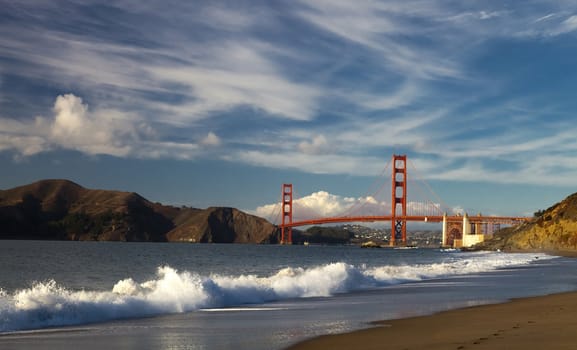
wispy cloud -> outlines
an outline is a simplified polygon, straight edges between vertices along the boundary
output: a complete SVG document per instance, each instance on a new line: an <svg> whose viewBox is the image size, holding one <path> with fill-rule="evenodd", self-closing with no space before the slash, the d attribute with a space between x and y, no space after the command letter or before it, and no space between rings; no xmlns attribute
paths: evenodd
<svg viewBox="0 0 577 350"><path fill-rule="evenodd" d="M217 157L225 161L322 174L372 175L381 170L389 153L397 150L410 153L429 178L503 182L571 184L574 167L570 154L576 151L575 130L557 110L574 111L568 99L555 99L552 91L573 88L569 82L555 82L555 56L540 65L530 58L546 45L561 47L560 40L573 40L577 27L577 5L531 0L523 6L510 6L497 2L457 3L449 1L349 1L339 0L254 3L188 2L142 2L125 0L104 6L96 1L68 1L64 5L29 1L11 2L0 21L0 150L15 152L19 157L69 148L86 154L107 154L119 157L196 159L200 157ZM536 169L535 160L555 159L561 162L556 170ZM7 78L17 83L20 88L8 89ZM528 51L517 54L508 46ZM34 105L34 112L28 112L25 105Z"/></svg>
<svg viewBox="0 0 577 350"><path fill-rule="evenodd" d="M383 162L383 158L352 155L331 154L317 155L300 153L295 151L283 152L278 151L273 153L262 151L240 151L235 153L227 159L239 161L252 165L270 167L281 169L289 169L302 171L317 174L340 174L363 175L373 175L378 173L384 167Z"/></svg>
<svg viewBox="0 0 577 350"><path fill-rule="evenodd" d="M573 15L563 21L560 25L559 28L556 33L558 34L562 34L572 32L577 30L577 15Z"/></svg>
<svg viewBox="0 0 577 350"><path fill-rule="evenodd" d="M397 74L418 79L432 79L455 78L461 77L461 72L456 61L449 59L444 55L439 55L437 51L427 46L415 45L404 37L421 36L410 23L411 18L414 14L412 10L403 13L398 7L394 12L386 3L376 2L361 2L353 3L345 1L325 1L323 2L306 2L308 9L302 11L298 14L305 20L327 32L337 37L358 45L363 49L371 51L377 54L391 75ZM423 16L425 22L421 24L427 26L429 20Z"/></svg>
<svg viewBox="0 0 577 350"><path fill-rule="evenodd" d="M314 87L292 82L283 76L270 60L265 57L266 45L246 42L242 44L230 42L214 47L204 47L202 56L188 62L171 66L148 67L149 72L157 79L168 85L175 85L187 88L191 93L189 101L171 110L185 116L206 117L212 112L222 112L238 106L247 105L259 108L273 117L281 117L299 120L309 120L315 115L315 100L320 94Z"/></svg>

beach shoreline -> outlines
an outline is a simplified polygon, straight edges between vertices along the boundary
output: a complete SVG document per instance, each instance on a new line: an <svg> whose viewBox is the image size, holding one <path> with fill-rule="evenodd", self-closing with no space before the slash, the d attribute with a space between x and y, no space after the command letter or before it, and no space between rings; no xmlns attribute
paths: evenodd
<svg viewBox="0 0 577 350"><path fill-rule="evenodd" d="M551 349L574 349L577 342L577 291L514 299L506 302L461 308L422 316L373 322L373 327L347 333L332 335L325 335L300 342L287 348L287 350L352 349L366 350L379 349L398 349L406 350L425 349L429 350L452 349L458 350L473 349L477 350L490 349L526 350ZM545 252L552 255L577 258L577 252L573 251Z"/></svg>
<svg viewBox="0 0 577 350"><path fill-rule="evenodd" d="M485 305L446 311L426 316L376 322L374 327L349 333L334 335L327 335L307 340L287 348L288 350L347 349L369 350L374 349L452 349L458 350L471 349L521 349L525 350L540 349L574 349L577 342L577 292L570 292L544 296L516 299L505 303Z"/></svg>

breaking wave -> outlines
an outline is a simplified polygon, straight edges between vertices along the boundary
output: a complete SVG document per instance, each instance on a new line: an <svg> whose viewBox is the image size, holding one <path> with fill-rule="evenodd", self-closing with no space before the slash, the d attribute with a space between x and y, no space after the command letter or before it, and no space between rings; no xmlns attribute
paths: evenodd
<svg viewBox="0 0 577 350"><path fill-rule="evenodd" d="M155 278L149 281L139 282L130 278L118 281L110 291L82 291L70 290L53 280L36 283L29 288L8 293L0 289L0 332L36 329L58 326L75 325L121 319L187 312L201 309L227 307L238 305L260 303L292 298L318 297L382 287L390 285L464 274L480 273L497 269L528 264L536 258L551 258L545 255L477 253L464 255L442 262L430 264L398 265L388 265L376 267L356 266L341 262L332 263L309 268L286 267L268 276L245 275L235 276L215 275L203 276L193 272L179 271L169 266L158 267Z"/></svg>

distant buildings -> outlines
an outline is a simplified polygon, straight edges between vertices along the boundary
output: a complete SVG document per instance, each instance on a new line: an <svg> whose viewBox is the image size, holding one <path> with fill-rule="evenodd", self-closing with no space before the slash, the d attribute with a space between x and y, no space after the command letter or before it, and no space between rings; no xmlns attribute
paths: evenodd
<svg viewBox="0 0 577 350"><path fill-rule="evenodd" d="M341 225L341 228L354 234L354 241L357 243L361 243L367 241L379 241L384 243L388 243L390 239L390 229L380 228L373 228L356 224ZM407 234L407 245L422 247L440 247L443 233L439 230L421 230L410 230Z"/></svg>

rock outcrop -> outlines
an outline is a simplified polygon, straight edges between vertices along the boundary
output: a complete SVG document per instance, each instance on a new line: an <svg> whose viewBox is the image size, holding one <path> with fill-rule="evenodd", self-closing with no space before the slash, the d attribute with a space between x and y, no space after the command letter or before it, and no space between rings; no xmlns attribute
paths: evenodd
<svg viewBox="0 0 577 350"><path fill-rule="evenodd" d="M496 233L493 238L475 246L476 249L527 250L577 250L577 192L539 214L533 220L518 226L503 229Z"/></svg>
<svg viewBox="0 0 577 350"><path fill-rule="evenodd" d="M134 241L173 241L223 243L264 243L277 241L277 228L262 218L247 214L233 208L216 208L200 209L168 206L150 202L137 194L130 192L95 190L87 189L68 180L44 180L32 184L7 190L0 191L0 239L48 239L71 240Z"/></svg>

